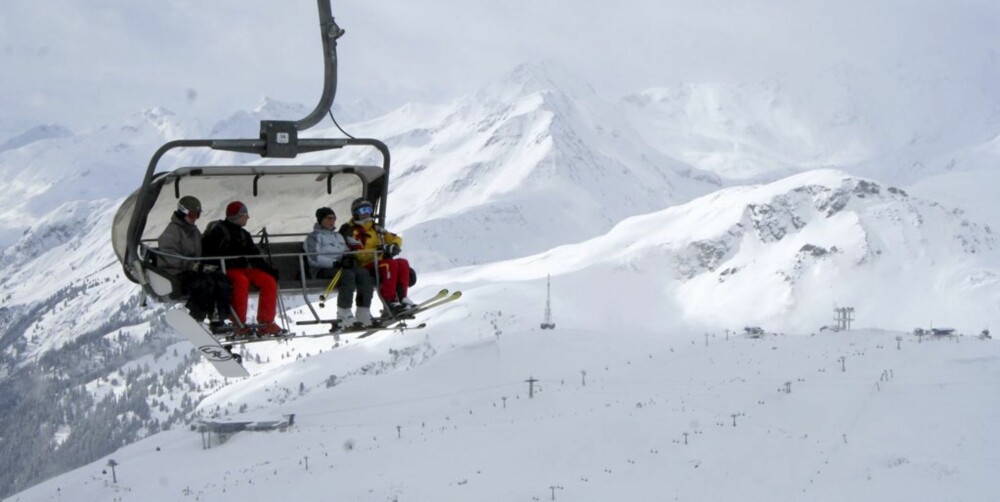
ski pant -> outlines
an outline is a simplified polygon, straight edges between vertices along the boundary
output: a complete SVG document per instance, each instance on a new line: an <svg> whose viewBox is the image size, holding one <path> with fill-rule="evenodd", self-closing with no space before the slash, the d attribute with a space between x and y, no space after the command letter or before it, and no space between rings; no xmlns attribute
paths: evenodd
<svg viewBox="0 0 1000 502"><path fill-rule="evenodd" d="M408 288L410 284L410 269L408 261L402 258L393 258L382 260L378 262L380 278L380 293L384 301L389 302L393 302L398 300L407 296Z"/></svg>
<svg viewBox="0 0 1000 502"><path fill-rule="evenodd" d="M350 309L352 299L357 291L356 303L358 307L370 308L374 292L374 279L369 271L359 266L354 267L318 269L317 278L332 279L339 269L341 273L338 288L337 307L343 309Z"/></svg>
<svg viewBox="0 0 1000 502"><path fill-rule="evenodd" d="M232 288L230 282L225 275L220 272L204 273L192 271L184 271L179 274L182 293L188 296L187 306L193 317L210 317L217 311L220 320L228 317L232 293Z"/></svg>
<svg viewBox="0 0 1000 502"><path fill-rule="evenodd" d="M275 278L263 270L254 268L238 268L227 270L226 274L232 284L232 306L241 323L246 323L248 297L251 283L260 290L257 311L257 323L264 323L274 322L277 300L277 284Z"/></svg>

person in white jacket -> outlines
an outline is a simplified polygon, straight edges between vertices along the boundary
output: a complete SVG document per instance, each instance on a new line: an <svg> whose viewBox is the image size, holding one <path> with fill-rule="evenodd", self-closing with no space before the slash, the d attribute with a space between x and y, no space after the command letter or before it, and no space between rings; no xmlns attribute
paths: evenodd
<svg viewBox="0 0 1000 502"><path fill-rule="evenodd" d="M374 279L368 271L358 265L355 257L351 252L351 244L357 247L359 243L350 243L346 237L336 231L336 214L330 207L321 207L315 211L317 222L312 231L305 240L304 247L313 278L332 279L340 271L337 302L337 317L343 327L358 324L369 326L372 322L370 308L374 292ZM357 311L356 315L352 313L352 301L356 293Z"/></svg>

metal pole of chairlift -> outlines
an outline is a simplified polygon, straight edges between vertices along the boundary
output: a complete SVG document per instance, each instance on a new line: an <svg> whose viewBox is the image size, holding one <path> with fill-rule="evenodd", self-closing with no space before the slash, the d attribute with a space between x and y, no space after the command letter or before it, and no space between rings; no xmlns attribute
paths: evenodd
<svg viewBox="0 0 1000 502"><path fill-rule="evenodd" d="M302 131L310 128L320 122L332 105L336 94L337 80L337 54L336 50L337 40L346 32L337 25L333 16L330 0L317 0L324 58L324 87L319 101L315 109L305 117L295 122L296 130Z"/></svg>

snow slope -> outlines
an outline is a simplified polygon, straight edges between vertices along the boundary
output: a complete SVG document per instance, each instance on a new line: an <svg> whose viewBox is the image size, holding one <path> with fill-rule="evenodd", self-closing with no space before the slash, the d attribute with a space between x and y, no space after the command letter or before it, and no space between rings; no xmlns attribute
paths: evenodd
<svg viewBox="0 0 1000 502"><path fill-rule="evenodd" d="M63 496L84 500L407 500L988 500L997 495L992 476L999 462L993 426L1000 417L998 403L981 396L994 391L1000 374L1000 349L995 342L966 337L919 341L911 335L874 330L813 336L770 335L757 340L713 331L704 338L671 330L589 329L573 315L586 306L561 308L557 331L533 330L534 311L521 310L519 295L538 288L502 288L485 284L472 289L469 301L437 315L427 332L384 335L299 360L229 385L203 402L200 409L226 420L262 420L295 413L295 425L287 432L242 432L205 450L201 434L180 429L154 435L93 463L8 498L12 501L57 500ZM112 483L106 464L115 459L117 483ZM534 397L529 397L528 378L535 379ZM570 296L557 284L558 297Z"/></svg>
<svg viewBox="0 0 1000 502"><path fill-rule="evenodd" d="M16 321L31 342L21 356L25 364L46 351L59 347L83 333L114 322L119 317L133 315L137 302L137 288L122 275L120 265L109 244L111 223L117 208L117 201L95 200L87 202L68 202L34 223L17 242L0 253L0 287L4 291L3 306L14 310ZM155 310L142 309L144 316L155 314ZM40 304L48 307L39 312ZM11 326L3 326L5 333Z"/></svg>
<svg viewBox="0 0 1000 502"><path fill-rule="evenodd" d="M74 135L58 134L24 144L19 147L0 152L0 175L5 180L6 188L0 195L0 245L6 246L13 242L18 234L33 223L35 219L52 212L64 202L76 200L85 201L108 197L120 197L130 192L141 178L152 152L151 147L189 134L187 127L168 110L157 108L144 111L125 118L121 122Z"/></svg>
<svg viewBox="0 0 1000 502"><path fill-rule="evenodd" d="M418 244L407 251L431 268L486 262L536 253L559 243L567 243L599 235L625 217L652 211L706 193L718 186L715 178L661 154L641 140L621 113L590 89L551 65L521 65L498 82L442 108L405 107L378 120L357 126L360 135L380 133L393 150L393 176L391 188L390 226ZM492 246L474 245L484 240L496 243Z"/></svg>
<svg viewBox="0 0 1000 502"><path fill-rule="evenodd" d="M605 267L621 271L625 276L593 285L611 298L618 283L637 289L632 301L642 311L667 306L695 327L716 329L735 324L764 324L778 330L811 331L829 323L834 305L864 307L863 317L878 326L905 330L934 322L956 325L970 331L982 329L998 314L998 239L989 227L964 218L962 212L910 196L904 191L832 170L815 170L768 184L724 189L682 205L625 220L603 236L574 245L560 246L540 255L468 270L469 276L506 277L512 280L541 279L548 273L582 272ZM615 312L620 304L612 302L602 313ZM635 308L628 310L628 317L635 317Z"/></svg>

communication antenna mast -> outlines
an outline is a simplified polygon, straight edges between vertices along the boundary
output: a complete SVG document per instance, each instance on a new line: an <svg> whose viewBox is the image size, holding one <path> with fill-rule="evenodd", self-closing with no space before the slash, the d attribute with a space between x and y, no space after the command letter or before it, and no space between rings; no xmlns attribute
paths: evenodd
<svg viewBox="0 0 1000 502"><path fill-rule="evenodd" d="M540 325L541 329L554 329L556 324L552 321L551 310L551 290L550 275L547 275L547 299L546 304L544 321Z"/></svg>

